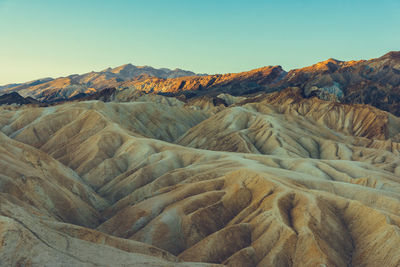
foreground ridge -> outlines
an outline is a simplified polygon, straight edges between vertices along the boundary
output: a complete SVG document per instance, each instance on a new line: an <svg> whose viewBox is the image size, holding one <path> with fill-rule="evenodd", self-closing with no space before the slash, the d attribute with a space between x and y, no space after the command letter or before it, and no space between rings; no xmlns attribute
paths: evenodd
<svg viewBox="0 0 400 267"><path fill-rule="evenodd" d="M66 103L45 107L29 106L0 106L0 265L30 265L52 266L56 265L119 266L334 266L398 266L400 262L400 166L400 118L369 105L340 103L304 96L304 87L290 87L273 93L258 92L251 95L209 94L189 98L169 97L152 94L132 94L127 91L112 91L107 103L96 100ZM340 64L330 59L326 64Z"/></svg>

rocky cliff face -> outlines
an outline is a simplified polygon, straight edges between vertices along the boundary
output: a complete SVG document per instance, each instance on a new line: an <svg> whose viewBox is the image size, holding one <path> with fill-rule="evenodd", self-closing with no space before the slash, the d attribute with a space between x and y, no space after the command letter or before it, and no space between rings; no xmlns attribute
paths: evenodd
<svg viewBox="0 0 400 267"><path fill-rule="evenodd" d="M400 264L400 142L400 118L368 105L336 103L312 97L304 98L302 88L289 88L272 94L260 93L252 96L208 95L186 99L186 103L177 98L150 94L137 95L128 103L93 101L72 102L46 107L20 106L0 106L0 265L50 266L59 265L107 266L395 266Z"/></svg>

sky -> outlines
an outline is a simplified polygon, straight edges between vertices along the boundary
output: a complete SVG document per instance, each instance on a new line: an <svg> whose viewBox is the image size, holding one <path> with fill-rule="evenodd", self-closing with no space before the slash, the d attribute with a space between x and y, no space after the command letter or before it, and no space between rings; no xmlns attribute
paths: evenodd
<svg viewBox="0 0 400 267"><path fill-rule="evenodd" d="M129 63L156 67L179 68L201 73L224 73L244 71L268 65L280 65L286 70L307 66L326 59L353 60L378 57L390 51L400 50L400 0L394 0L345 0L328 1L320 0L273 0L246 0L241 1L229 0L106 0L0 0L0 84L24 82L43 77L57 77L100 70Z"/></svg>

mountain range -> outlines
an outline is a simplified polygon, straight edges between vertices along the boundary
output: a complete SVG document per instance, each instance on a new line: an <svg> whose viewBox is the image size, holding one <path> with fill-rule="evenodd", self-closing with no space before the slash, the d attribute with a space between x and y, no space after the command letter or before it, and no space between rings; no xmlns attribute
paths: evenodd
<svg viewBox="0 0 400 267"><path fill-rule="evenodd" d="M131 80L144 75L162 78L174 78L184 76L191 76L196 74L192 72L179 69L170 70L166 68L156 69L149 66L135 66L131 64L127 64L114 68L108 68L102 71L98 72L93 71L82 75L75 74L54 79L52 78L48 78L40 79L25 83L0 86L0 92L3 93L17 92L24 97L31 97L46 102L50 102L68 99L82 93L89 94L100 91L106 88L119 86L122 82Z"/></svg>
<svg viewBox="0 0 400 267"><path fill-rule="evenodd" d="M137 67L130 64L111 69L79 75L73 75L56 79L46 78L27 83L0 87L1 93L17 92L24 97L31 97L43 102L49 103L84 97L97 93L107 88L115 88L119 91L137 91L175 96L184 94L187 98L204 95L217 95L221 93L228 93L232 95L243 95L261 92L274 92L290 87L299 87L306 98L315 96L323 100L329 100L343 103L368 104L400 116L400 52L391 52L381 57L369 60L351 61L342 61L330 59L308 67L293 70L286 72L279 66L271 66L240 73L207 75L199 75L189 71L180 70L156 69L147 66Z"/></svg>
<svg viewBox="0 0 400 267"><path fill-rule="evenodd" d="M278 66L266 67L243 73L216 75L197 75L179 70L157 70L147 67L151 73L140 73L143 69L127 65L101 72L50 80L34 85L10 86L0 98L0 168L0 266L319 266L400 266L400 122L396 93L399 88L399 52L392 52L378 59L344 62L332 59L304 68L287 72ZM49 89L48 83L55 87L64 78L82 89L75 91L68 86ZM85 93L84 79L99 88Z"/></svg>

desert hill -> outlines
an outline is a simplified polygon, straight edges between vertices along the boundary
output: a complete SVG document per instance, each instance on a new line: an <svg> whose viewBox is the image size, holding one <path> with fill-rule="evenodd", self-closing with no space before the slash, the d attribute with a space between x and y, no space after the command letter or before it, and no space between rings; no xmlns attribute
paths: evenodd
<svg viewBox="0 0 400 267"><path fill-rule="evenodd" d="M239 96L213 93L189 98L170 97L154 94L133 93L128 90L112 91L108 102L89 100L42 107L31 105L0 106L0 265L54 266L59 265L108 266L399 266L400 259L400 117L368 105L340 103L318 99L317 94L305 98L304 88L296 86L271 93L262 92ZM250 76L237 75L232 78L245 88L248 77L268 77L260 87L272 81L291 82L281 79L279 67L257 70ZM233 89L226 78L221 78L213 83ZM206 77L165 79L198 81ZM321 71L330 77L331 70L322 66Z"/></svg>

